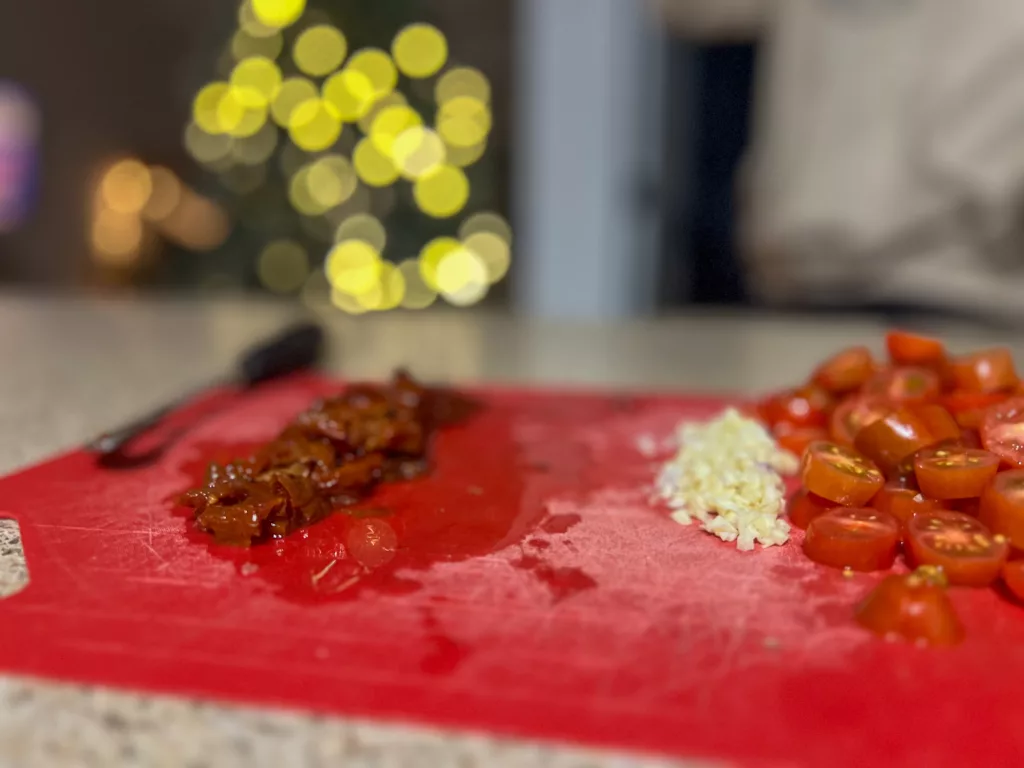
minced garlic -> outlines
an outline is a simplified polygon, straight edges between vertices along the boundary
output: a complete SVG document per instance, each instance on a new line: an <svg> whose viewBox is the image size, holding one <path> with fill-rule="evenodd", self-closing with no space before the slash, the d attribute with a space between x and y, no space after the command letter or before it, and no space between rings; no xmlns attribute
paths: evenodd
<svg viewBox="0 0 1024 768"><path fill-rule="evenodd" d="M798 458L778 447L759 422L744 417L734 409L728 409L706 424L684 423L677 430L680 447L675 457L663 465L657 481L658 492L674 511L672 518L681 524L688 525L696 519L704 530L726 541L735 541L739 550L753 550L756 541L764 546L781 545L789 539L789 524L779 517L785 507L785 488L780 474L794 474L798 467Z"/></svg>

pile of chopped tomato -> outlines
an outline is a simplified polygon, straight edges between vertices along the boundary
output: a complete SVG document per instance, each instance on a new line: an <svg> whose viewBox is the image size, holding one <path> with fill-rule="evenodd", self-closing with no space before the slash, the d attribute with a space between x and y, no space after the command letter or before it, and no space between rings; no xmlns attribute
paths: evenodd
<svg viewBox="0 0 1024 768"><path fill-rule="evenodd" d="M877 361L866 347L848 348L821 364L805 384L770 395L757 405L758 415L769 426L780 445L801 456L801 487L787 503L791 524L805 530L804 551L815 562L849 571L882 571L891 568L901 555L914 572L887 577L856 611L857 621L880 634L928 644L956 643L964 635L946 593L946 585L979 588L1002 584L1024 602L1024 429L1024 383L1019 379L1009 349L993 348L961 356L950 356L941 340L895 330L887 335L888 362Z"/></svg>

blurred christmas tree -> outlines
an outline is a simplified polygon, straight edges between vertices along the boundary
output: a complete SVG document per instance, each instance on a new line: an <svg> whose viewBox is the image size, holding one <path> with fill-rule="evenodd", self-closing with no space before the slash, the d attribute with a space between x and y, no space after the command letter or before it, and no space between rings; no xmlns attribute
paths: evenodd
<svg viewBox="0 0 1024 768"><path fill-rule="evenodd" d="M481 71L452 61L444 33L422 16L424 4L407 0L367 2L309 2L305 0L245 0L217 65L217 78L198 89L184 136L188 153L209 172L209 195L218 199L235 222L231 236L216 253L192 257L196 274L301 297L308 302L328 301L347 312L427 307L439 296L458 307L475 304L506 274L510 260L511 232L505 219L491 211L496 181L486 150L491 127L490 84Z"/></svg>

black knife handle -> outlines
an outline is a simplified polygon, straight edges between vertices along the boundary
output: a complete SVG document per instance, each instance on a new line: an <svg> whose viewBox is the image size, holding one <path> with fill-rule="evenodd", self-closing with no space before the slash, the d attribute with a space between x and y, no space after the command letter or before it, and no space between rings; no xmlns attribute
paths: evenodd
<svg viewBox="0 0 1024 768"><path fill-rule="evenodd" d="M265 381L315 366L320 361L325 345L324 332L320 326L310 323L306 323L291 327L280 334L246 351L239 361L238 372L241 386L252 386Z"/></svg>

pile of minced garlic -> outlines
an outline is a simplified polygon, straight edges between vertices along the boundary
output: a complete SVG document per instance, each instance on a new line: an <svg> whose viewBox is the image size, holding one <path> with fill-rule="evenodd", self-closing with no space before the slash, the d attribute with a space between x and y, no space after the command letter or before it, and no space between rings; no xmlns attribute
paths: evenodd
<svg viewBox="0 0 1024 768"><path fill-rule="evenodd" d="M790 525L779 516L784 510L786 495L781 474L795 474L799 463L797 457L779 448L768 433L757 421L746 418L734 409L728 409L708 423L682 423L677 430L679 452L663 466L657 480L658 493L674 511L671 517L684 526L698 520L702 529L728 542L735 541L738 550L752 550L756 542L768 546L784 544L789 539Z"/></svg>

